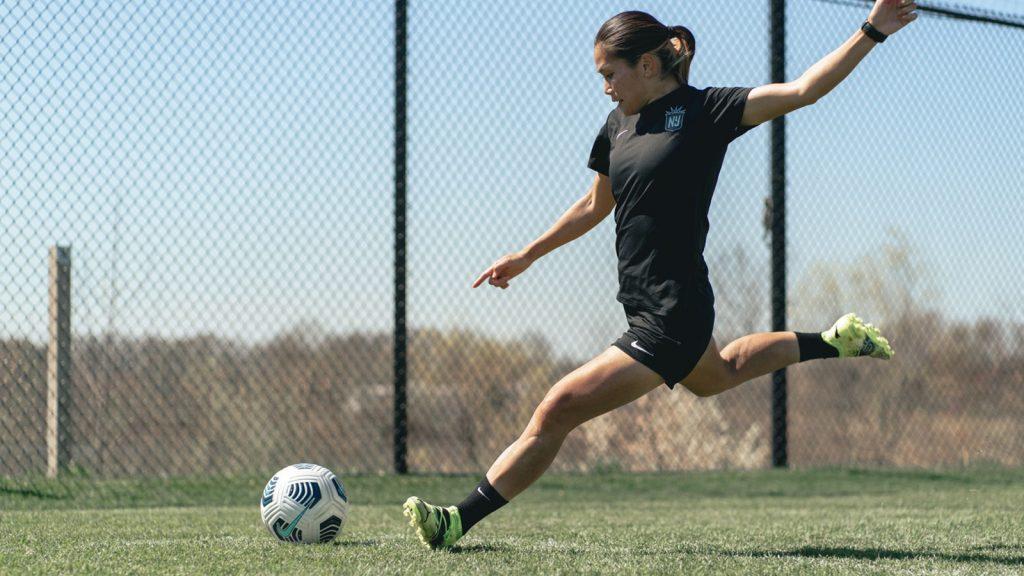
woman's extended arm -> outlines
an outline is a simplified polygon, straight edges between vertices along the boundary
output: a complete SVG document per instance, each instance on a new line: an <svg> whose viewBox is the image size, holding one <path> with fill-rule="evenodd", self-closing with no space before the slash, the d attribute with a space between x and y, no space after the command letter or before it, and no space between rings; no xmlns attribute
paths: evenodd
<svg viewBox="0 0 1024 576"><path fill-rule="evenodd" d="M748 96L740 124L751 127L815 102L828 93L845 79L877 43L859 30L843 44L811 67L795 81L779 84L770 84L754 88ZM891 35L916 19L917 15L914 10L918 7L913 0L877 0L867 20L883 34Z"/></svg>
<svg viewBox="0 0 1024 576"><path fill-rule="evenodd" d="M529 267L535 260L557 248L583 235L608 215L614 206L609 176L598 173L589 191L570 207L547 231L521 251L503 256L478 277L471 287L478 287L486 278L491 285L507 288L509 280Z"/></svg>
<svg viewBox="0 0 1024 576"><path fill-rule="evenodd" d="M532 262L555 249L585 234L608 215L614 207L614 200L612 196L609 176L598 173L587 193L572 206L543 234L522 251Z"/></svg>

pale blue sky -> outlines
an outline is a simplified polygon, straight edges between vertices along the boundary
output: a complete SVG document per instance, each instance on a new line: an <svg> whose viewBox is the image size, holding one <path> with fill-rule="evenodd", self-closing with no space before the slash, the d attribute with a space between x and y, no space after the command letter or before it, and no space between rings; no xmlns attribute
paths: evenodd
<svg viewBox="0 0 1024 576"><path fill-rule="evenodd" d="M0 336L46 337L46 248L56 242L73 245L75 328L81 333L117 332L172 337L210 332L248 341L262 340L298 324L316 322L329 331L386 330L391 324L393 61L391 2L89 2L0 4L2 75L0 82L0 304ZM538 332L565 354L598 352L626 327L615 297L615 263L611 222L539 262L508 290L468 289L471 279L502 253L520 248L544 230L585 190L593 176L584 164L594 136L611 107L592 62L591 41L602 21L624 9L644 9L669 24L686 24L699 44L690 82L695 85L758 85L768 82L767 2L751 0L708 2L453 2L409 2L409 325L467 327L506 337ZM996 314L1024 322L1019 286L1024 276L1019 220L1024 211L1024 119L1011 108L1024 86L1024 32L925 16L872 52L848 80L820 102L788 117L790 286L804 278L815 261L851 262L869 252L891 226L904 231L940 294L928 304L957 319ZM761 231L762 200L769 192L769 128L763 125L731 146L713 203L707 257L713 269L720 319L735 319L739 285L752 282L766 314L752 323L767 329L767 249ZM793 79L855 32L868 10L796 0L789 2L788 77ZM730 276L713 266L739 246L758 264ZM1016 1L958 2L1013 12Z"/></svg>

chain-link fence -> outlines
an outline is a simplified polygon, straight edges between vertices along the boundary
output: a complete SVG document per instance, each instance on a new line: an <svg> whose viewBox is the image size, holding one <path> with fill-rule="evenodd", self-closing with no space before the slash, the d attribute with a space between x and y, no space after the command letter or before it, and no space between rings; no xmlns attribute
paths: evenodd
<svg viewBox="0 0 1024 576"><path fill-rule="evenodd" d="M1016 17L938 3L919 20L875 50L839 89L815 106L792 115L788 126L789 318L792 326L816 326L846 310L855 310L885 327L897 352L893 362L819 362L790 369L790 454L794 465L873 464L908 466L962 465L979 462L1024 465L1024 355L1017 344L1024 333L1024 304L1019 286L1024 276L1018 219L1024 214L1024 121L1010 106L1024 76L1024 6L1014 2ZM846 23L861 16L861 7L810 0L789 2L789 70L803 70L828 50Z"/></svg>
<svg viewBox="0 0 1024 576"><path fill-rule="evenodd" d="M2 399L0 403L0 474L36 474L46 470L48 247L71 246L72 363L66 431L72 469L99 476L162 476L278 470L283 463L307 459L350 470L387 470L391 464L391 383L390 320L392 65L393 12L387 7L334 2L56 2L1 3L3 35L2 196Z"/></svg>
<svg viewBox="0 0 1024 576"><path fill-rule="evenodd" d="M67 472L105 477L264 473L301 459L320 462L340 473L391 471L393 446L395 119L395 9L389 2L1 3L3 112L0 116L0 255L0 477L34 477L47 473L50 352L52 246L70 246L70 341L59 431ZM869 55L848 80L820 102L787 117L789 328L819 331L850 309L884 328L898 352L895 361L818 361L789 368L789 452L791 465L864 464L928 466L985 461L1017 466L1024 457L1024 357L1013 345L1024 333L1024 309L1015 286L1024 273L1018 238L1024 123L1011 107L1024 69L1024 32L1016 19L944 6L1004 23L970 21L933 11ZM622 9L614 2L408 3L407 99L407 206L406 261L408 466L415 471L481 471L520 433L541 396L559 378L608 346L626 327L616 290L611 222L534 264L508 291L468 287L488 264L541 234L590 184L585 155L610 106L592 62L592 38L602 22ZM583 426L569 438L555 465L556 470L757 468L771 465L771 381L765 377L710 399L664 388ZM716 339L721 346L746 333L770 330L770 248L764 211L770 190L770 130L766 124L733 143L716 190L706 255L716 293ZM769 12L762 2L722 2L687 5L644 1L637 8L694 31L699 46L689 80L696 86L760 85L769 82ZM855 32L870 7L866 3L792 0L787 7L787 76L793 79Z"/></svg>

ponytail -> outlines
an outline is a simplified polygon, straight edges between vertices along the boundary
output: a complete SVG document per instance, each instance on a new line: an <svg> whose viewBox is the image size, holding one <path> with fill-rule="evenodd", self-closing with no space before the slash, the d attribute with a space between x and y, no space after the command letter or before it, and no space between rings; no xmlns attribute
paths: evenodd
<svg viewBox="0 0 1024 576"><path fill-rule="evenodd" d="M615 15L602 25L595 39L595 45L602 44L605 50L613 57L624 59L631 67L635 66L643 54L653 52L660 62L663 76L672 75L682 84L688 84L689 69L695 52L695 38L691 31L683 26L665 26L651 15L641 11L628 11ZM676 49L673 39L680 40L680 50Z"/></svg>
<svg viewBox="0 0 1024 576"><path fill-rule="evenodd" d="M691 63L695 53L695 39L693 33L684 26L672 26L668 28L669 40L668 53L663 58L659 51L659 56L666 71L672 73L683 85L688 84L688 79ZM677 51L671 39L680 39L680 46Z"/></svg>

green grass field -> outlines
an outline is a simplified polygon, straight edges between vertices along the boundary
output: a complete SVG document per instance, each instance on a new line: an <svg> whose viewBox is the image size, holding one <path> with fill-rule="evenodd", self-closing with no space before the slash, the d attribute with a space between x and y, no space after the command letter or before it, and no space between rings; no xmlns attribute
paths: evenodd
<svg viewBox="0 0 1024 576"><path fill-rule="evenodd" d="M339 540L331 545L301 546L279 543L261 526L257 502L265 479L32 484L0 480L0 574L221 574L288 573L315 574L476 573L859 574L1024 574L1024 470L975 469L963 471L814 470L652 474L551 475L472 531L453 552L428 552L415 541L401 515L400 504L409 493L440 501L455 502L476 484L477 477L345 477L353 506Z"/></svg>

